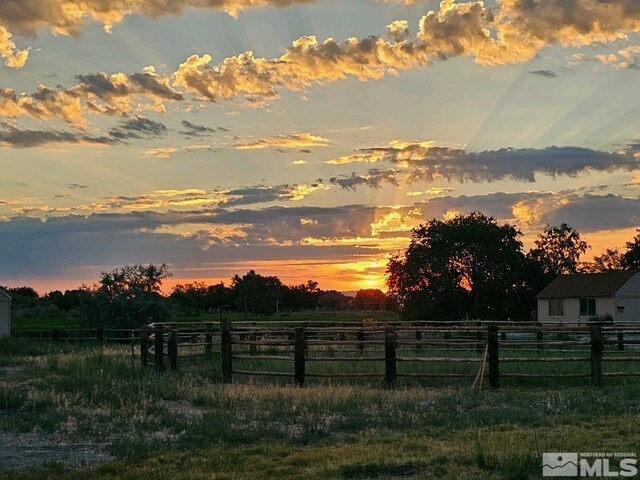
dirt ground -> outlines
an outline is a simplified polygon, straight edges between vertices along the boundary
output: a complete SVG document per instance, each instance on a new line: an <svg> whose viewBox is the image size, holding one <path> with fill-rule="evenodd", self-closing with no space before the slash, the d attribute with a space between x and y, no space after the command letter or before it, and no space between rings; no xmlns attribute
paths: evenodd
<svg viewBox="0 0 640 480"><path fill-rule="evenodd" d="M0 467L15 470L23 470L33 467L39 467L54 463L61 464L68 468L80 468L84 466L106 463L116 459L105 452L103 445L88 443L67 443L61 439L36 432L14 434L0 433Z"/></svg>

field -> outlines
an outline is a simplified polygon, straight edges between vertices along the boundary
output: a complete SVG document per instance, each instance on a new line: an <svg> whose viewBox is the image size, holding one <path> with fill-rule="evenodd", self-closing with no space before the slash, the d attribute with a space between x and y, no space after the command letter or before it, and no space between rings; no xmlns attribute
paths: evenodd
<svg viewBox="0 0 640 480"><path fill-rule="evenodd" d="M437 387L404 385L392 392L376 384L341 385L328 382L311 384L302 389L288 385L243 383L222 385L218 368L179 369L177 373L159 373L131 363L128 347L56 344L23 339L0 340L0 461L6 468L0 471L0 479L112 478L151 479L297 479L477 478L516 479L540 478L540 454L544 451L578 451L639 452L640 444L640 383L634 380L610 382L601 389L585 386L507 386L497 390L471 390L469 383Z"/></svg>

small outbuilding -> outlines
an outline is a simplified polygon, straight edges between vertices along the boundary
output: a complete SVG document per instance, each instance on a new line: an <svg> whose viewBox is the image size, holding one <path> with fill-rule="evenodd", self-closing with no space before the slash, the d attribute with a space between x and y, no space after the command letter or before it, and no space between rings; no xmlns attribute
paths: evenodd
<svg viewBox="0 0 640 480"><path fill-rule="evenodd" d="M0 289L0 338L6 337L10 336L11 330L11 303L12 299L10 295L4 291L5 290Z"/></svg>
<svg viewBox="0 0 640 480"><path fill-rule="evenodd" d="M557 277L537 295L537 317L539 322L546 323L557 323L578 324L587 322L594 317L605 318L611 318L615 322L640 322L640 271L612 271L603 273L561 275Z"/></svg>

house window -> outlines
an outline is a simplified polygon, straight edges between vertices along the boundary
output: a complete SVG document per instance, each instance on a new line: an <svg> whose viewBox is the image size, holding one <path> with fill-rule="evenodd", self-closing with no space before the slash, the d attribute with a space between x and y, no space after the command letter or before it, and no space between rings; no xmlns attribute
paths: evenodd
<svg viewBox="0 0 640 480"><path fill-rule="evenodd" d="M564 316L564 299L556 298L550 298L548 301L548 314L551 318L553 316L560 317Z"/></svg>
<svg viewBox="0 0 640 480"><path fill-rule="evenodd" d="M596 316L596 298L580 298L580 316L585 317L589 317Z"/></svg>

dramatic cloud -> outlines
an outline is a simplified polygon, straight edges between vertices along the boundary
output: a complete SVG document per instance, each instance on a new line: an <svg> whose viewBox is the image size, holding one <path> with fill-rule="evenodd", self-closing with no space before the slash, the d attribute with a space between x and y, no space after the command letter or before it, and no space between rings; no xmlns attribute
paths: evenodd
<svg viewBox="0 0 640 480"><path fill-rule="evenodd" d="M17 34L33 36L39 27L50 28L55 34L78 36L81 32L87 19L95 20L103 24L106 31L110 32L113 25L122 21L124 17L133 14L139 14L154 18L165 15L180 15L187 8L204 8L224 11L236 16L243 8L250 8L271 6L278 7L307 3L314 0L148 0L3 0L0 4L0 24Z"/></svg>
<svg viewBox="0 0 640 480"><path fill-rule="evenodd" d="M80 84L69 88L50 89L42 87L51 101L35 98L43 92L17 96L11 91L5 89L0 106L0 114L6 116L32 115L37 118L61 118L70 123L82 126L85 113L119 114L131 112L134 108L164 111L166 101L183 101L185 92L210 101L244 98L247 105L260 107L278 97L279 88L301 92L315 83L326 83L352 77L365 81L458 56L470 57L483 66L526 62L550 45L579 46L625 38L626 34L640 31L640 6L636 0L585 0L580 2L561 0L501 0L489 9L481 1L457 3L453 0L443 0L438 9L423 16L414 35L410 34L407 21L395 21L388 25L389 37L371 36L362 39L350 38L340 43L330 38L320 42L313 36L299 37L282 56L271 59L255 57L250 51L224 59L215 65L210 54L192 55L170 76L160 76L150 67L131 75L102 73L79 76ZM138 12L153 16L179 13L185 7L219 8L234 11L244 6L289 5L299 0L186 0L175 2L143 0L134 4L105 0L65 0L63 9L59 0L21 0L19 8L15 0L0 2L0 23L20 33L33 33L37 26L51 26L57 33L78 34L84 17L89 16L110 25L130 13ZM547 71L536 71L538 75L549 76ZM624 60L629 66L635 63Z"/></svg>
<svg viewBox="0 0 640 480"><path fill-rule="evenodd" d="M8 67L15 68L23 68L28 58L29 52L28 50L19 50L13 40L11 33L1 26L0 27L0 56L5 59L5 63Z"/></svg>
<svg viewBox="0 0 640 480"><path fill-rule="evenodd" d="M295 133L297 134L281 135L273 137L236 143L233 147L239 150L246 150L271 148L290 149L304 147L320 147L329 145L329 139L309 133Z"/></svg>
<svg viewBox="0 0 640 480"><path fill-rule="evenodd" d="M398 176L396 171L392 169L386 170L370 169L366 175L359 175L354 172L349 176L338 176L330 179L330 183L341 187L345 189L355 190L359 186L365 185L371 188L376 189L380 188L382 183L385 182L398 186Z"/></svg>
<svg viewBox="0 0 640 480"><path fill-rule="evenodd" d="M148 68L142 73L127 75L121 73L110 75L103 73L77 76L81 83L71 88L59 87L55 89L40 85L33 94L17 94L11 89L0 89L0 116L11 118L28 115L40 120L58 118L78 128L84 128L86 124L86 114L90 113L112 115L124 115L135 109L165 112L164 101L183 101L182 94L171 89L167 78L162 78L156 75L152 68ZM152 101L144 104L144 99Z"/></svg>
<svg viewBox="0 0 640 480"><path fill-rule="evenodd" d="M411 228L431 218L445 218L459 212L481 211L502 221L509 221L536 232L546 223L569 222L583 233L634 227L640 223L640 199L613 196L578 195L574 193L526 192L454 197L443 196L410 205L387 207L356 205L332 207L271 207L256 209L209 208L205 204L191 203L192 207L203 206L198 210L154 212L133 210L128 213L102 213L56 216L45 220L21 216L0 221L0 269L7 277L54 275L89 265L112 265L151 261L196 268L210 267L234 260L252 261L293 259L322 262L330 257L344 261L364 255L379 255L405 247ZM159 199L185 201L207 197L207 190L159 190L151 195ZM141 198L117 197L112 201L128 205L139 203ZM255 195L248 189L238 189L237 194Z"/></svg>
<svg viewBox="0 0 640 480"><path fill-rule="evenodd" d="M21 129L15 126L4 123L0 125L0 146L5 147L18 147L23 148L38 147L50 144L88 144L109 145L118 142L112 138L101 136L101 137L85 134L53 130L35 130Z"/></svg>
<svg viewBox="0 0 640 480"><path fill-rule="evenodd" d="M393 141L388 146L359 149L353 154L328 161L331 164L344 164L358 162L370 163L387 162L404 168L404 179L411 182L422 181L433 182L438 180L484 182L491 182L509 178L519 181L534 182L536 173L554 176L565 175L573 176L584 172L593 171L635 170L640 168L637 146L630 146L619 152L608 152L576 147L549 147L541 149L523 149L505 148L491 151L471 152L461 149L435 146L434 142L409 142Z"/></svg>

